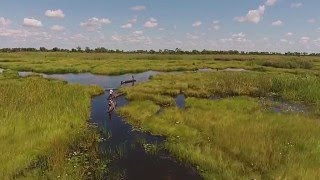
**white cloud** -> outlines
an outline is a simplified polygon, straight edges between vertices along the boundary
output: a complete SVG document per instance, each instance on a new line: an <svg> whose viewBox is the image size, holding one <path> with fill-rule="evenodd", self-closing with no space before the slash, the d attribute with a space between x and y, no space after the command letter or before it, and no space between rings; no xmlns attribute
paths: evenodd
<svg viewBox="0 0 320 180"><path fill-rule="evenodd" d="M316 19L312 18L310 20L309 18L307 22L310 23L316 23Z"/></svg>
<svg viewBox="0 0 320 180"><path fill-rule="evenodd" d="M87 28L89 30L93 30L100 29L103 25L107 25L111 23L111 21L107 18L103 18L99 19L99 18L94 17L89 19L85 22L80 23L80 26Z"/></svg>
<svg viewBox="0 0 320 180"><path fill-rule="evenodd" d="M158 26L158 23L156 19L154 18L150 18L149 21L145 22L144 27L149 28L153 28Z"/></svg>
<svg viewBox="0 0 320 180"><path fill-rule="evenodd" d="M143 31L134 31L133 34L136 35L143 35Z"/></svg>
<svg viewBox="0 0 320 180"><path fill-rule="evenodd" d="M278 1L276 0L268 0L264 3L268 6L272 6Z"/></svg>
<svg viewBox="0 0 320 180"><path fill-rule="evenodd" d="M213 24L219 24L221 22L219 20L215 20L214 19Z"/></svg>
<svg viewBox="0 0 320 180"><path fill-rule="evenodd" d="M62 26L58 25L53 25L50 29L53 31L58 31L56 32L63 31L66 29Z"/></svg>
<svg viewBox="0 0 320 180"><path fill-rule="evenodd" d="M182 41L175 39L173 42L177 44L182 44Z"/></svg>
<svg viewBox="0 0 320 180"><path fill-rule="evenodd" d="M158 20L156 19L152 17L151 16L150 21L155 22Z"/></svg>
<svg viewBox="0 0 320 180"><path fill-rule="evenodd" d="M246 39L246 34L242 32L234 34L233 34L231 38L225 39L224 42L229 42L227 41L238 43L248 42L249 40Z"/></svg>
<svg viewBox="0 0 320 180"><path fill-rule="evenodd" d="M285 35L288 36L292 36L294 34L291 32L289 32Z"/></svg>
<svg viewBox="0 0 320 180"><path fill-rule="evenodd" d="M158 30L160 31L164 31L166 29L164 28L159 28Z"/></svg>
<svg viewBox="0 0 320 180"><path fill-rule="evenodd" d="M244 43L250 41L248 39L244 38L236 38L232 40L235 42Z"/></svg>
<svg viewBox="0 0 320 180"><path fill-rule="evenodd" d="M272 26L280 26L284 23L280 20L279 20L272 22Z"/></svg>
<svg viewBox="0 0 320 180"><path fill-rule="evenodd" d="M285 43L289 41L286 39L280 39L280 43L281 42Z"/></svg>
<svg viewBox="0 0 320 180"><path fill-rule="evenodd" d="M269 38L267 37L265 37L261 40L265 41L269 41Z"/></svg>
<svg viewBox="0 0 320 180"><path fill-rule="evenodd" d="M116 35L112 35L111 38L113 41L118 41L116 42L122 41L121 35L120 37L118 34L114 34Z"/></svg>
<svg viewBox="0 0 320 180"><path fill-rule="evenodd" d="M134 24L137 22L137 16L133 17L130 21L129 19L129 23Z"/></svg>
<svg viewBox="0 0 320 180"><path fill-rule="evenodd" d="M291 8L299 8L303 6L303 4L301 3L292 3L291 6Z"/></svg>
<svg viewBox="0 0 320 180"><path fill-rule="evenodd" d="M20 37L24 35L25 34L22 30L14 29L0 29L0 37Z"/></svg>
<svg viewBox="0 0 320 180"><path fill-rule="evenodd" d="M290 46L291 45L295 44L295 42L293 41L289 41Z"/></svg>
<svg viewBox="0 0 320 180"><path fill-rule="evenodd" d="M146 10L146 6L138 5L139 6L134 6L129 9L136 11L141 11Z"/></svg>
<svg viewBox="0 0 320 180"><path fill-rule="evenodd" d="M124 29L132 28L134 26L130 23L128 23L126 24L121 26L121 28L126 28Z"/></svg>
<svg viewBox="0 0 320 180"><path fill-rule="evenodd" d="M301 43L305 44L309 42L310 38L308 37L301 37L300 39L300 43Z"/></svg>
<svg viewBox="0 0 320 180"><path fill-rule="evenodd" d="M134 17L128 21L128 23L121 26L121 28L123 28L128 29L133 27L133 26L137 21L137 16Z"/></svg>
<svg viewBox="0 0 320 180"><path fill-rule="evenodd" d="M177 29L177 25L174 25L173 28L175 31Z"/></svg>
<svg viewBox="0 0 320 180"><path fill-rule="evenodd" d="M48 33L44 32L35 31L30 29L22 28L24 29L14 29L4 28L0 28L0 37L20 38L36 37L43 38L44 38L48 39L49 37Z"/></svg>
<svg viewBox="0 0 320 180"><path fill-rule="evenodd" d="M223 43L232 42L234 40L231 38L223 38L219 40L219 41Z"/></svg>
<svg viewBox="0 0 320 180"><path fill-rule="evenodd" d="M78 41L89 41L90 39L90 38L84 35L79 33L80 34L75 34L70 37L71 40Z"/></svg>
<svg viewBox="0 0 320 180"><path fill-rule="evenodd" d="M225 43L229 42L230 43L244 43L251 42L247 39L246 38L246 34L245 34L242 32L234 34L230 37L232 38L228 38L220 39L220 42Z"/></svg>
<svg viewBox="0 0 320 180"><path fill-rule="evenodd" d="M263 5L261 6L259 6L259 8L255 10L249 10L246 16L239 17L235 17L234 19L239 22L244 22L255 23L259 23L263 16L265 12L265 6Z"/></svg>
<svg viewBox="0 0 320 180"><path fill-rule="evenodd" d="M187 39L193 39L191 40L199 39L199 36L190 34L190 33L185 34L187 35Z"/></svg>
<svg viewBox="0 0 320 180"><path fill-rule="evenodd" d="M24 18L23 24L24 26L33 27L42 27L42 25L41 21L37 20L33 18Z"/></svg>
<svg viewBox="0 0 320 180"><path fill-rule="evenodd" d="M215 30L220 30L221 26L220 28L220 25L214 25L213 28Z"/></svg>
<svg viewBox="0 0 320 180"><path fill-rule="evenodd" d="M238 37L242 38L246 36L247 35L242 32L239 33L231 35L233 36L231 37L240 38Z"/></svg>
<svg viewBox="0 0 320 180"><path fill-rule="evenodd" d="M313 41L316 46L320 46L320 38L316 39Z"/></svg>
<svg viewBox="0 0 320 180"><path fill-rule="evenodd" d="M124 43L137 43L145 45L149 45L152 44L151 38L146 36L144 36L143 31L135 31L130 34L126 36L121 36L118 34L117 33L111 37L112 41Z"/></svg>
<svg viewBox="0 0 320 180"><path fill-rule="evenodd" d="M47 10L45 13L45 14L47 17L56 18L64 18L65 16L65 15L61 9L57 9L59 10Z"/></svg>
<svg viewBox="0 0 320 180"><path fill-rule="evenodd" d="M194 27L198 27L202 25L202 22L201 21L197 21L193 23L192 26Z"/></svg>
<svg viewBox="0 0 320 180"><path fill-rule="evenodd" d="M7 26L11 24L11 21L9 19L2 17L0 17L0 26Z"/></svg>
<svg viewBox="0 0 320 180"><path fill-rule="evenodd" d="M215 31L220 30L221 26L220 25L220 21L216 20L215 20L212 22L213 24L212 28L209 28L209 30L217 30Z"/></svg>

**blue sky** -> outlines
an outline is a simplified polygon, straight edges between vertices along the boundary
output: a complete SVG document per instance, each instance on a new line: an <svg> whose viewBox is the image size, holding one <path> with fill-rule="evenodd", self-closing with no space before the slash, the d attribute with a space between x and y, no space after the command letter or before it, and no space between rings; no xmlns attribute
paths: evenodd
<svg viewBox="0 0 320 180"><path fill-rule="evenodd" d="M231 0L131 0L97 0L93 1L83 0L23 0L0 0L0 47L38 47L43 46L50 48L57 46L63 48L84 47L88 46L93 48L102 46L111 49L123 49L127 50L138 49L173 49L177 47L188 50L195 49L227 50L232 49L248 51L297 51L320 52L320 13L318 9L320 5L320 0L247 0L242 2Z"/></svg>

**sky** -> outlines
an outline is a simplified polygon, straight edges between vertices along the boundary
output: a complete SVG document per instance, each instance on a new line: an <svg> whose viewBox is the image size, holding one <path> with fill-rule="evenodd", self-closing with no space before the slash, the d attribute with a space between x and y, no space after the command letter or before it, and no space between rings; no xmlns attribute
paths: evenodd
<svg viewBox="0 0 320 180"><path fill-rule="evenodd" d="M33 47L38 48L42 46L49 48L57 47L61 48L90 47L104 47L108 49L114 49L133 50L142 49L151 50L180 48L188 51L193 49L255 51L262 51L285 52L289 51L310 52L320 52L320 0L314 0L233 0L93 0L22 0L0 0L0 48L9 47Z"/></svg>

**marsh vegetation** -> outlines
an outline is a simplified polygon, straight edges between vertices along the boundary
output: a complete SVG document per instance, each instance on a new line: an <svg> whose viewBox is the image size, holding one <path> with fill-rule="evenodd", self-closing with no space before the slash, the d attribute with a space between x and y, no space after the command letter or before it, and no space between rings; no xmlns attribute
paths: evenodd
<svg viewBox="0 0 320 180"><path fill-rule="evenodd" d="M0 134L1 154L0 176L7 178L34 177L54 178L59 177L70 178L102 178L108 170L108 165L101 161L97 161L100 151L96 143L100 136L95 130L88 127L90 108L90 98L103 92L102 87L68 84L63 81L45 79L34 75L24 78L18 76L17 71L31 71L40 73L82 73L86 72L112 75L147 71L151 70L165 72L176 71L171 73L153 73L149 81L132 87L125 87L120 89L126 96L130 103L117 111L136 130L166 137L164 148L177 158L182 163L193 166L206 179L316 179L320 177L319 144L320 86L319 72L320 58L311 56L249 55L175 55L84 53L83 53L0 53L0 68L6 69L0 76ZM155 145L146 141L140 145L147 153L156 154L157 150ZM93 83L104 86L105 81L96 76L91 78ZM73 75L69 74L71 82L78 82ZM249 71L232 72L236 69L244 69ZM227 71L220 71L227 68L232 68ZM122 177L121 173L113 176Z"/></svg>
<svg viewBox="0 0 320 180"><path fill-rule="evenodd" d="M150 82L130 88L122 89L133 103L121 109L120 113L135 126L141 127L145 131L166 136L168 140L166 146L169 150L183 161L192 164L197 167L205 179L235 179L239 178L249 179L258 178L277 179L275 178L286 179L302 178L313 179L320 176L319 171L320 164L318 160L319 152L319 110L320 94L318 90L320 86L319 78L315 76L274 73L248 72L198 72L198 73L164 74L153 77ZM312 110L305 112L290 111L286 113L279 113L272 111L262 102L261 97L275 98L293 102L307 104ZM187 96L185 108L176 108L174 98L181 93ZM218 95L219 99L211 98ZM156 113L161 109L161 113Z"/></svg>
<svg viewBox="0 0 320 180"><path fill-rule="evenodd" d="M87 121L90 111L90 100L92 96L101 93L102 89L97 86L68 85L64 82L55 80L47 80L37 76L25 78L20 78L17 72L11 71L4 71L0 78L0 121L1 125L0 130L0 158L1 162L0 169L0 176L4 179L23 178L48 178L67 177L76 179L85 177L98 164L92 164L93 157L97 156L96 149L97 140L99 136L92 127L90 129Z"/></svg>
<svg viewBox="0 0 320 180"><path fill-rule="evenodd" d="M320 62L320 57L316 56L303 56L265 55L221 55L217 54L211 55L197 55L145 54L120 54L115 53L111 54L105 53L74 53L52 52L22 52L20 53L0 53L0 68L7 69L13 69L19 71L32 71L50 74L79 73L90 72L96 74L118 75L128 73L137 73L151 70L167 72L170 71L181 71L194 70L206 68L216 69L235 68L242 68L251 70L270 71L278 71L294 73L302 73L319 74Z"/></svg>

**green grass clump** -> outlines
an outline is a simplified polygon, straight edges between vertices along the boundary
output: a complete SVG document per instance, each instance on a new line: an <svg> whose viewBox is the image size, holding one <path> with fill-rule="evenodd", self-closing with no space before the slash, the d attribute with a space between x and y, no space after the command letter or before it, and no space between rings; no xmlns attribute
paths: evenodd
<svg viewBox="0 0 320 180"><path fill-rule="evenodd" d="M298 68L305 69L312 69L314 66L315 65L311 62L303 60L290 60L280 61L268 60L270 61L265 61L261 64L264 66L268 66L270 67L281 68L294 69Z"/></svg>
<svg viewBox="0 0 320 180"><path fill-rule="evenodd" d="M0 178L7 179L27 177L33 178L36 177L53 178L66 176L75 178L79 178L83 176L77 167L70 167L66 159L71 146L84 141L92 143L96 136L89 138L89 135L85 137L81 136L87 132L87 121L89 117L91 96L101 93L103 90L95 86L87 87L79 85L68 85L62 81L50 80L46 80L40 77L19 78L15 76L12 76L13 72L5 72L4 75L0 75L0 124L1 122L0 131L0 161L2 162L0 166Z"/></svg>
<svg viewBox="0 0 320 180"><path fill-rule="evenodd" d="M1 79L5 79L12 78L10 79L19 78L19 75L17 71L11 70L4 70L2 74L1 76L0 74L0 77Z"/></svg>
<svg viewBox="0 0 320 180"><path fill-rule="evenodd" d="M205 179L318 179L320 175L319 147L320 141L319 131L320 127L318 120L320 97L320 80L317 76L276 73L232 72L204 72L198 73L163 74L153 77L149 82L140 84L134 87L124 89L128 94L143 93L149 95L142 98L132 99L134 101L119 111L130 122L146 131L167 137L166 148L182 161L195 166ZM266 108L257 97L267 97L269 96L275 97L290 101L308 104L311 108L308 114L295 112L285 113L275 113ZM186 108L182 109L172 106L159 110L161 105L151 97L155 95L167 95L176 96L180 91L189 97L186 101ZM212 96L227 97L221 100L213 100L203 99Z"/></svg>
<svg viewBox="0 0 320 180"><path fill-rule="evenodd" d="M159 111L160 107L154 104L153 102L149 101L140 101L138 102L133 102L131 105L133 106L129 107L127 106L120 109L119 112L122 116L126 117L130 117L130 123L137 127L141 126L142 123L153 115ZM136 114L136 116L131 116L134 114ZM141 112L137 114L136 112Z"/></svg>
<svg viewBox="0 0 320 180"><path fill-rule="evenodd" d="M130 100L151 100L157 104L162 106L166 106L175 105L175 102L173 98L169 96L157 94L146 93L140 92L128 92L127 94L127 98Z"/></svg>

